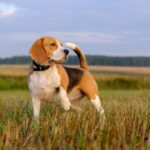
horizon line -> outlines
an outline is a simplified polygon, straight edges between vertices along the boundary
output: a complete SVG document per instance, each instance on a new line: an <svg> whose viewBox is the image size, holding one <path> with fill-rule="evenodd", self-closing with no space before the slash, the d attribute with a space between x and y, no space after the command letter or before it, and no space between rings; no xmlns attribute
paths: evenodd
<svg viewBox="0 0 150 150"><path fill-rule="evenodd" d="M146 56L147 55L139 55L141 56L137 55L109 55L105 54L107 55L103 54L85 54L85 56L96 56L109 57L123 57L121 58L126 57L143 57L147 58L150 57L150 55ZM31 57L28 55L14 55L12 56L8 56L4 57L0 56L0 59L8 59L16 57ZM77 56L75 55L71 55L73 54L69 55L69 56L73 57L71 56Z"/></svg>

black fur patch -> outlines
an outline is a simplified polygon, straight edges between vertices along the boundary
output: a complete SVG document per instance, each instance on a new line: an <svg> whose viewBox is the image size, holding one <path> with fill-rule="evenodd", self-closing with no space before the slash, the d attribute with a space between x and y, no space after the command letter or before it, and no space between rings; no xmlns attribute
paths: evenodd
<svg viewBox="0 0 150 150"><path fill-rule="evenodd" d="M56 93L59 93L60 89L60 87L56 87L55 90Z"/></svg>
<svg viewBox="0 0 150 150"><path fill-rule="evenodd" d="M69 85L67 91L71 91L73 87L77 85L80 81L84 73L83 71L77 68L72 68L64 67L69 77Z"/></svg>

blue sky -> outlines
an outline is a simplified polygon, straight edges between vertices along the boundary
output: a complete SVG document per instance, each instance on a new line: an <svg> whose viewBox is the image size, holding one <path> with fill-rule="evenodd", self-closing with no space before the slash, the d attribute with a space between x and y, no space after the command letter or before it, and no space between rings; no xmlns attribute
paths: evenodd
<svg viewBox="0 0 150 150"><path fill-rule="evenodd" d="M119 56L150 56L150 0L81 0L74 0L76 1L68 0L31 0L1 0L0 5L0 57L5 57L17 55L28 55L28 51L34 41L42 36L48 35L55 37L64 42L70 41L78 44L83 50L86 54L110 55Z"/></svg>

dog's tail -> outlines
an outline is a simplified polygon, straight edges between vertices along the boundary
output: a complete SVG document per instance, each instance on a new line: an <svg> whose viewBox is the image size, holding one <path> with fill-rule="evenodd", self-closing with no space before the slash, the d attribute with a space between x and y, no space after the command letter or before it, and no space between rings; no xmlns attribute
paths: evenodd
<svg viewBox="0 0 150 150"><path fill-rule="evenodd" d="M86 58L79 46L73 43L69 42L65 43L66 46L74 51L77 55L80 61L80 67L86 70L88 70L88 67Z"/></svg>

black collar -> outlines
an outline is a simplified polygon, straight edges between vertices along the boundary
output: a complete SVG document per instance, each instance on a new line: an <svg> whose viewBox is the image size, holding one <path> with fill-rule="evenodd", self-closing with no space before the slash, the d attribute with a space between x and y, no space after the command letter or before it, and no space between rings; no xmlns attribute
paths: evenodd
<svg viewBox="0 0 150 150"><path fill-rule="evenodd" d="M33 60L32 62L34 66L33 70L36 71L44 71L50 68L50 66L45 66L38 64Z"/></svg>

